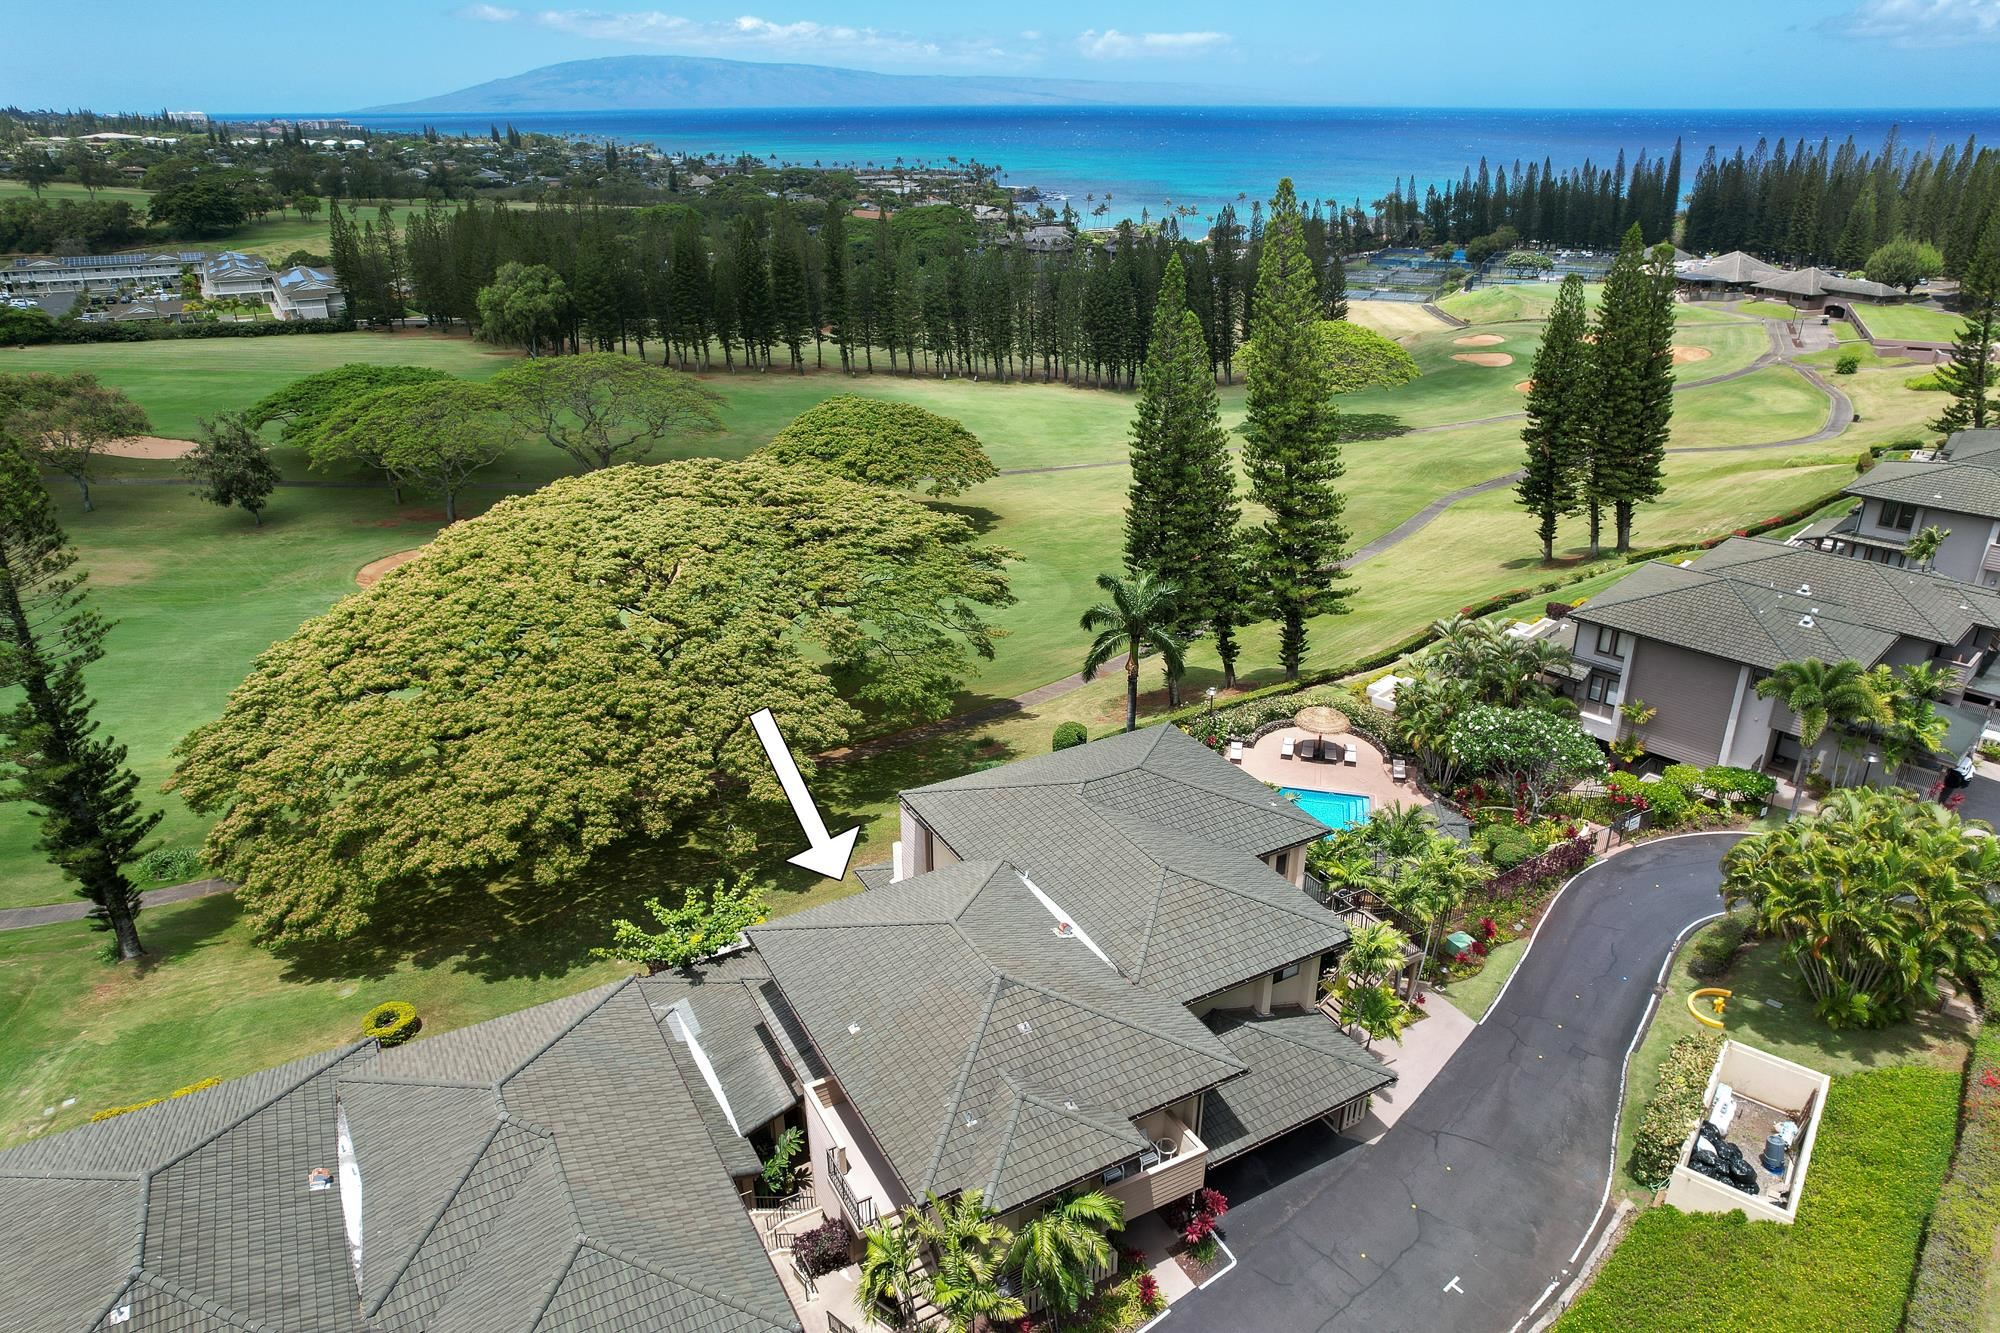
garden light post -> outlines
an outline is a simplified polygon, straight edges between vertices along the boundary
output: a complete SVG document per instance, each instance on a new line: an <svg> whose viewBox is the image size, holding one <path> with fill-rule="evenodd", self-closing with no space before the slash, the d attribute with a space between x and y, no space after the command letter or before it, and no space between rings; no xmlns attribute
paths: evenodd
<svg viewBox="0 0 2000 1333"><path fill-rule="evenodd" d="M1871 751L1866 757L1864 765L1863 786L1868 786L1872 785L1870 781L1873 766L1878 762L1878 755Z"/></svg>
<svg viewBox="0 0 2000 1333"><path fill-rule="evenodd" d="M1208 703L1208 714L1211 718L1214 714L1215 699L1217 692L1216 687L1211 686L1206 689L1206 695Z"/></svg>

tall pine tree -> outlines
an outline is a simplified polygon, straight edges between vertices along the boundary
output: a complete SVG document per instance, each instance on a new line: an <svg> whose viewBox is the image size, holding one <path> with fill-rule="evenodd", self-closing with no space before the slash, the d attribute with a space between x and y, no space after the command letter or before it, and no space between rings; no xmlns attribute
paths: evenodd
<svg viewBox="0 0 2000 1333"><path fill-rule="evenodd" d="M1627 230L1604 286L1595 333L1597 416L1584 502L1592 507L1591 554L1600 553L1599 506L1610 505L1614 514L1617 551L1628 551L1635 505L1657 499L1663 490L1664 457L1673 407L1671 348L1674 327L1672 249L1664 244L1648 255L1637 222Z"/></svg>
<svg viewBox="0 0 2000 1333"><path fill-rule="evenodd" d="M1200 320L1187 306L1181 258L1176 253L1167 260L1154 310L1151 336L1140 374L1138 406L1131 433L1131 483L1126 523L1126 566L1130 573L1150 572L1179 591L1174 603L1175 628L1183 639L1207 626L1215 632L1228 684L1233 684L1235 656L1236 549L1239 512L1227 433L1220 420L1219 397ZM1178 702L1179 677L1169 680L1170 702Z"/></svg>
<svg viewBox="0 0 2000 1333"><path fill-rule="evenodd" d="M1280 659L1289 680L1297 679L1307 647L1306 621L1314 615L1344 612L1347 592L1334 586L1344 575L1338 564L1348 534L1341 520L1345 501L1333 484L1342 473L1333 377L1318 327L1321 315L1317 282L1303 243L1301 217L1291 180L1281 179L1260 239L1247 374L1244 460L1252 497L1269 515L1250 541L1250 562L1264 608L1280 622Z"/></svg>
<svg viewBox="0 0 2000 1333"><path fill-rule="evenodd" d="M120 960L137 959L144 951L136 926L141 897L122 869L161 816L144 812L133 796L138 778L125 767L126 748L97 733L83 679L83 670L100 658L107 624L83 602L83 577L35 469L16 448L0 447L0 688L19 695L0 715L0 771L8 780L0 799L26 802L40 814L40 849L89 902L92 928L113 931Z"/></svg>
<svg viewBox="0 0 2000 1333"><path fill-rule="evenodd" d="M1515 491L1521 506L1536 517L1544 562L1552 560L1559 518L1576 511L1579 471L1590 455L1595 410L1594 369L1591 345L1584 341L1587 325L1582 279L1573 273L1564 279L1544 330L1542 341L1533 364L1532 379L1526 406L1528 423L1521 433L1527 452L1521 479Z"/></svg>
<svg viewBox="0 0 2000 1333"><path fill-rule="evenodd" d="M1962 275L1959 305L1965 320L1949 361L1935 372L1941 387L1950 395L1951 402L1931 425L1940 434L1987 428L1990 422L2000 421L2000 404L1994 397L1996 375L1991 353L1996 337L2000 337L2000 214L1995 215Z"/></svg>

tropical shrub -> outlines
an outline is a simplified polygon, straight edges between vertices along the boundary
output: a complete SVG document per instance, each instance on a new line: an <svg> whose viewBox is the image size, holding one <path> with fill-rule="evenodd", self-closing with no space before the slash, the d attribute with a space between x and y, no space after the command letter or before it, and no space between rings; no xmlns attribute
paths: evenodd
<svg viewBox="0 0 2000 1333"><path fill-rule="evenodd" d="M1752 920L1745 913L1730 913L1700 932L1691 946L1687 970L1697 979L1708 982L1719 980L1728 972L1739 950L1751 932Z"/></svg>
<svg viewBox="0 0 2000 1333"><path fill-rule="evenodd" d="M1054 730L1052 741L1052 749L1057 751L1086 744L1089 739L1088 728L1082 722L1068 721L1058 725Z"/></svg>
<svg viewBox="0 0 2000 1333"><path fill-rule="evenodd" d="M845 1218L834 1217L811 1229L799 1234L794 1241L794 1252L808 1276L816 1278L845 1267L851 1262L851 1251L855 1236Z"/></svg>
<svg viewBox="0 0 2000 1333"><path fill-rule="evenodd" d="M1720 1051L1722 1034L1709 1031L1678 1037L1662 1065L1656 1087L1639 1121L1630 1162L1631 1176L1651 1189L1664 1187L1674 1169L1682 1143L1699 1122L1703 1108L1702 1097Z"/></svg>
<svg viewBox="0 0 2000 1333"><path fill-rule="evenodd" d="M1884 1027L1938 998L1940 976L1968 989L1998 962L1990 942L2000 918L1990 894L2000 878L2000 846L1982 823L1966 823L1955 812L1896 789L1854 788L1831 794L1817 812L1768 834L1738 842L1723 858L1723 897L1728 906L1748 905L1758 931L1784 941L1785 955L1828 1026Z"/></svg>
<svg viewBox="0 0 2000 1333"><path fill-rule="evenodd" d="M805 1149L805 1136L797 1126L789 1126L776 1136L771 1156L764 1161L760 1179L767 1193L781 1197L790 1194L793 1187L796 1165L800 1155Z"/></svg>
<svg viewBox="0 0 2000 1333"><path fill-rule="evenodd" d="M178 883L199 879L205 874L206 868L198 852L184 847L159 847L140 858L135 868L142 880L158 883Z"/></svg>
<svg viewBox="0 0 2000 1333"><path fill-rule="evenodd" d="M1857 373L1861 364L1861 358L1859 354L1854 352L1844 352L1837 358L1834 369L1836 374L1845 376Z"/></svg>
<svg viewBox="0 0 2000 1333"><path fill-rule="evenodd" d="M1593 839L1579 834L1555 845L1511 870L1496 876L1485 887L1487 893L1496 897L1538 880L1569 877L1587 865L1594 854Z"/></svg>
<svg viewBox="0 0 2000 1333"><path fill-rule="evenodd" d="M732 884L720 881L704 894L700 889L689 889L680 902L668 906L655 897L643 902L659 929L650 931L626 919L614 919L614 945L592 950L594 958L642 963L652 974L668 968L685 967L734 943L745 930L764 921L767 911L765 893L745 875Z"/></svg>
<svg viewBox="0 0 2000 1333"><path fill-rule="evenodd" d="M408 1040L420 1029L421 1022L413 1005L399 1001L390 1001L378 1005L366 1013L361 1024L361 1035L374 1039L384 1048L399 1045Z"/></svg>
<svg viewBox="0 0 2000 1333"><path fill-rule="evenodd" d="M1776 791L1776 780L1769 775L1750 769L1725 765L1711 765L1701 771L1700 785L1723 801L1750 804L1761 804L1769 801Z"/></svg>
<svg viewBox="0 0 2000 1333"><path fill-rule="evenodd" d="M1500 798L1510 803L1520 815L1539 814L1544 801L1581 779L1603 774L1609 765L1597 743L1572 720L1539 710L1480 705L1465 710L1451 723L1444 744L1467 774L1498 780Z"/></svg>
<svg viewBox="0 0 2000 1333"><path fill-rule="evenodd" d="M1989 1023L1975 1042L1966 1072L1962 1101L1960 1135L1953 1163L1932 1213L1904 1325L1912 1333L1978 1333L1981 1298L1988 1285L1996 1230L2000 1230L2000 1028Z"/></svg>

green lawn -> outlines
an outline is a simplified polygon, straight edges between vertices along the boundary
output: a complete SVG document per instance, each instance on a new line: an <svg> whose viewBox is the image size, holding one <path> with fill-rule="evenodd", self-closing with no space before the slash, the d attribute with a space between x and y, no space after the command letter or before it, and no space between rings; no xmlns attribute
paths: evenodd
<svg viewBox="0 0 2000 1333"><path fill-rule="evenodd" d="M1921 1238L1952 1151L1960 1080L1953 1069L1915 1066L1849 1074L1833 1079L1794 1225L1746 1221L1742 1213L1698 1214L1662 1207L1640 1215L1581 1300L1555 1326L1564 1333L1642 1333L1705 1329L1751 1330L1837 1329L1847 1333L1891 1333L1900 1327Z"/></svg>
<svg viewBox="0 0 2000 1333"><path fill-rule="evenodd" d="M485 378L510 364L516 356L463 337L413 331L401 333L364 332L226 339L181 339L139 343L105 343L0 349L0 374L91 372L107 385L127 393L148 412L154 432L174 438L194 438L196 418L245 407L297 377L348 362L422 365L473 378Z"/></svg>
<svg viewBox="0 0 2000 1333"><path fill-rule="evenodd" d="M1797 318L1799 312L1793 307L1785 303L1766 300L1751 300L1738 303L1734 308L1742 314L1772 319L1791 320Z"/></svg>
<svg viewBox="0 0 2000 1333"><path fill-rule="evenodd" d="M1832 1030L1812 1015L1810 1002L1786 966L1775 942L1756 943L1742 954L1729 974L1717 982L1703 982L1689 975L1686 965L1692 954L1692 938L1678 955L1654 1020L1631 1061L1619 1139L1617 1188L1639 1194L1645 1193L1626 1171L1634 1134L1658 1079L1659 1069L1676 1037L1702 1029L1687 1009L1687 996L1704 985L1720 985L1733 991L1725 1017L1725 1033L1754 1047L1834 1076L1912 1063L1954 1070L1962 1064L1968 1039L1962 1026L1930 1015L1884 1030Z"/></svg>
<svg viewBox="0 0 2000 1333"><path fill-rule="evenodd" d="M244 251L275 261L300 248L323 255L329 249L329 224L324 209L311 222L292 212L268 214L262 221L251 221L223 236L192 241L151 239L135 242L129 249L154 247ZM126 200L143 216L151 192L131 186L116 186L97 191L99 201ZM87 200L90 194L79 185L57 182L44 188L42 198L52 201L62 199ZM0 200L31 195L26 186L12 180L0 182ZM392 215L400 229L422 205L391 203ZM382 201L360 201L359 206L365 217L374 219Z"/></svg>
<svg viewBox="0 0 2000 1333"><path fill-rule="evenodd" d="M1963 322L1961 317L1943 310L1921 305L1880 305L1856 303L1854 308L1873 336L1884 339L1947 343L1955 341Z"/></svg>

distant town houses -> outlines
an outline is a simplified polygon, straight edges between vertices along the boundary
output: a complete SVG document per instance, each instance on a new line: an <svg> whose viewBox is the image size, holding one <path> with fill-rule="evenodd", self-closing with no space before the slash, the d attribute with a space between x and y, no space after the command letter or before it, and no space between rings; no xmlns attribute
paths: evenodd
<svg viewBox="0 0 2000 1333"><path fill-rule="evenodd" d="M2000 430L1975 430L1956 433L1939 449L1918 451L1905 460L1883 460L1844 489L1857 500L1849 512L1816 523L1793 540L1798 544L1899 569L1915 567L1987 589L2000 589ZM1907 553L1912 537L1932 526L1942 535L1936 550L1922 562Z"/></svg>
<svg viewBox="0 0 2000 1333"><path fill-rule="evenodd" d="M262 303L277 320L340 318L345 312L345 299L332 270L300 264L276 271L262 258L237 252L212 255L203 251L144 251L108 255L19 257L0 270L0 293L12 304L32 303L57 319L68 313L80 297L94 305L80 317L95 320L177 319L187 317L182 288L183 275L196 274L202 301L241 300Z"/></svg>

